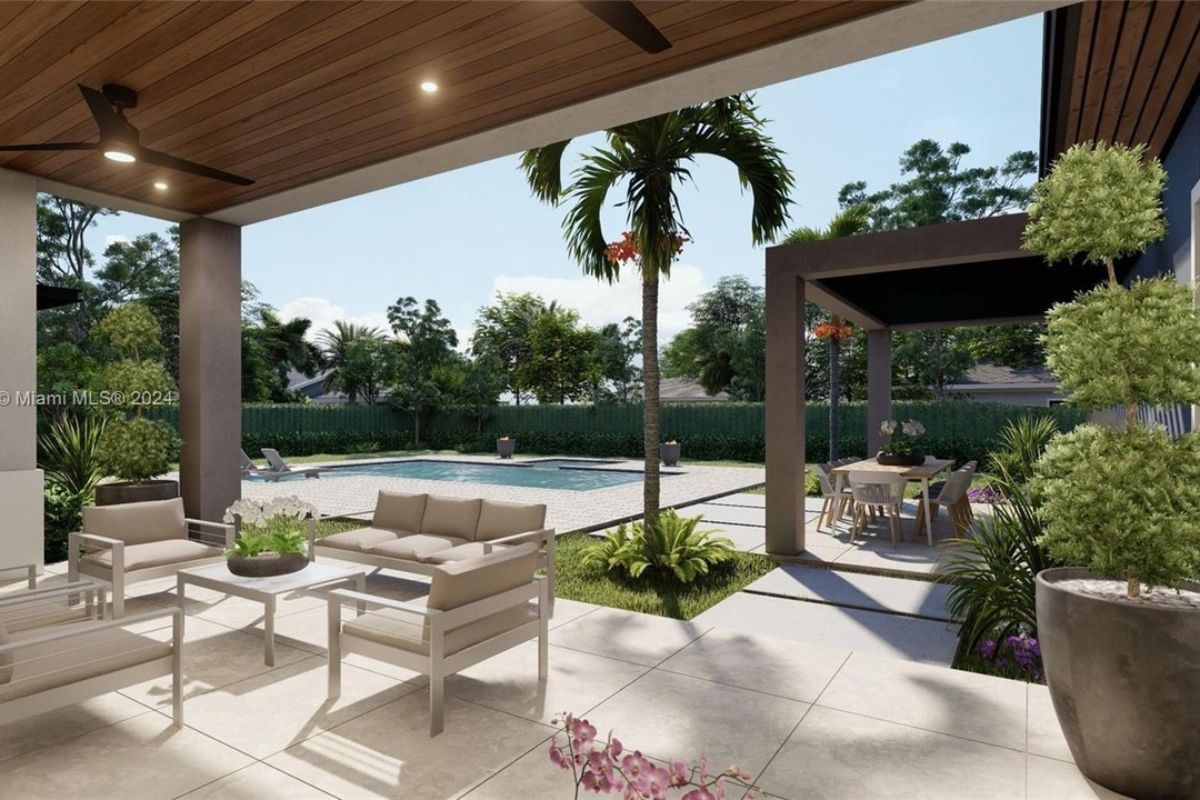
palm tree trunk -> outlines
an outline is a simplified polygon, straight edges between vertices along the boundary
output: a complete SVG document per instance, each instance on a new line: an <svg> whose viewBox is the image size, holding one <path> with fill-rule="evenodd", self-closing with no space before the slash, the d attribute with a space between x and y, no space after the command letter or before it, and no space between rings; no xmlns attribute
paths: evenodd
<svg viewBox="0 0 1200 800"><path fill-rule="evenodd" d="M829 430L829 462L835 461L839 457L840 443L839 439L840 425L840 341L836 333L829 340L829 414L828 418ZM834 317L835 324L840 323L840 318Z"/></svg>
<svg viewBox="0 0 1200 800"><path fill-rule="evenodd" d="M656 269L643 269L642 284L642 311L643 341L642 345L644 392L644 518L647 527L655 522L659 513L660 491L659 457L660 421L660 378L657 348L657 323L659 275Z"/></svg>

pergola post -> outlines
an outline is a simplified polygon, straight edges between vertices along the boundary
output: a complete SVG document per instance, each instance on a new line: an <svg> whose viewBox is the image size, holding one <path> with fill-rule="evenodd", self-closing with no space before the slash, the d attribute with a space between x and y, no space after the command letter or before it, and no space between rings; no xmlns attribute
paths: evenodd
<svg viewBox="0 0 1200 800"><path fill-rule="evenodd" d="M180 468L181 491L188 516L209 520L220 520L229 504L240 497L241 399L241 227L204 218L183 221L180 227L180 423L183 444Z"/></svg>
<svg viewBox="0 0 1200 800"><path fill-rule="evenodd" d="M868 329L867 334L867 425L866 438L868 459L878 453L882 445L881 424L891 416L892 367L891 334L889 329Z"/></svg>
<svg viewBox="0 0 1200 800"><path fill-rule="evenodd" d="M806 328L804 280L791 270L771 269L769 250L766 283L766 544L767 553L782 555L797 555L805 550L805 342Z"/></svg>
<svg viewBox="0 0 1200 800"><path fill-rule="evenodd" d="M0 505L4 510L4 521L0 531L0 569L33 564L40 568L43 562L43 474L37 467L35 390L37 385L36 256L36 179L30 175L0 169L0 287L0 414Z"/></svg>

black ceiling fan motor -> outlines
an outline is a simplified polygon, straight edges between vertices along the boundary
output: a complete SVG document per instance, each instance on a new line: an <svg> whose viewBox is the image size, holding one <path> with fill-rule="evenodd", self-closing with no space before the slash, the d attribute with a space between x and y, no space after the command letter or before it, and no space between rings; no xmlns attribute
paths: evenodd
<svg viewBox="0 0 1200 800"><path fill-rule="evenodd" d="M107 83L102 86L102 92L111 105L118 110L132 109L137 107L137 92L123 85L112 83Z"/></svg>

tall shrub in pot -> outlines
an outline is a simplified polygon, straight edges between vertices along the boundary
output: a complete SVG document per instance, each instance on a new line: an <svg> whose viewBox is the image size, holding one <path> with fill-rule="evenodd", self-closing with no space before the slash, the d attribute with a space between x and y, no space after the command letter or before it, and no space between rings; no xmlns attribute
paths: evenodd
<svg viewBox="0 0 1200 800"><path fill-rule="evenodd" d="M1200 797L1200 730L1193 717L1200 704L1200 587L1193 583L1200 571L1200 439L1194 432L1173 440L1164 428L1139 421L1138 408L1200 403L1200 321L1190 289L1167 277L1136 281L1125 287L1117 279L1116 260L1142 251L1165 234L1160 197L1166 176L1157 160L1146 160L1144 148L1092 143L1071 147L1037 186L1024 246L1053 262L1072 257L1106 268L1107 280L1097 288L1051 310L1047 323L1047 360L1075 404L1087 410L1123 408L1123 423L1113 426L1086 424L1055 438L1035 468L1034 489L1042 503L1043 543L1052 556L1078 566L1043 571L1036 582L1037 620L1048 683L1058 717L1079 768L1097 783L1138 798Z"/></svg>

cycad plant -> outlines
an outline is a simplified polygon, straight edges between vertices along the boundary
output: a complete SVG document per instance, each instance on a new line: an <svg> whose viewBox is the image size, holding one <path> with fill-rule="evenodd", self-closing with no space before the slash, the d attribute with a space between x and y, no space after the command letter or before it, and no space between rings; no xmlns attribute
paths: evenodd
<svg viewBox="0 0 1200 800"><path fill-rule="evenodd" d="M697 530L702 517L684 518L671 508L660 514L655 522L648 527L640 521L621 525L583 552L582 561L584 565L625 572L630 578L637 578L648 570L667 575L672 575L681 582L688 583L709 572L710 567L729 560L736 551L731 540L711 530Z"/></svg>

